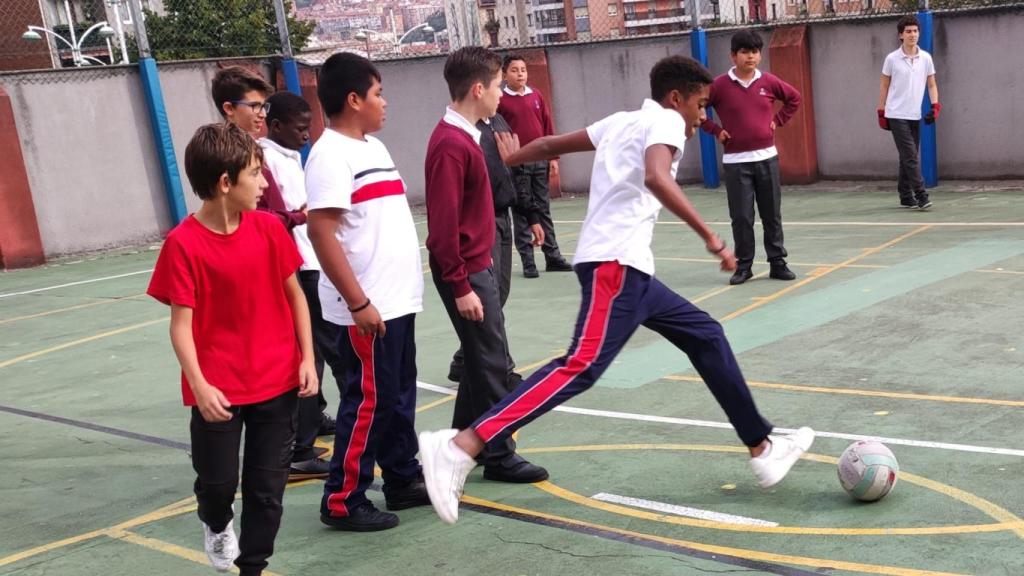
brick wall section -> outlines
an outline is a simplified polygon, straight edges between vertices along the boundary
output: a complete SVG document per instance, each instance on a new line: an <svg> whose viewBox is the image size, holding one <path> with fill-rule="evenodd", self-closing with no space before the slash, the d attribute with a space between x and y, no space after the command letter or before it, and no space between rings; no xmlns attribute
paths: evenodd
<svg viewBox="0 0 1024 576"><path fill-rule="evenodd" d="M810 55L808 28L804 25L776 29L772 36L769 49L770 55L771 72L795 87L802 94L802 104L792 119L783 127L776 132L776 144L779 151L780 175L783 184L809 184L818 179L818 163Z"/></svg>

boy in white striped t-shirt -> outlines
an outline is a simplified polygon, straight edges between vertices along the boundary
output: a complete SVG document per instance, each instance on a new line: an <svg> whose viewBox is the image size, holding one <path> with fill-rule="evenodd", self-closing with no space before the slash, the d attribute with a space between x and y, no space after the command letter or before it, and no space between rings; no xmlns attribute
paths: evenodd
<svg viewBox="0 0 1024 576"><path fill-rule="evenodd" d="M374 477L374 462L380 463L383 473L385 501L390 511L428 504L419 462L414 458L418 448L413 424L416 401L415 314L422 310L423 279L418 239L403 182L386 147L370 134L383 127L386 103L381 94L380 74L366 58L350 53L332 55L321 68L318 97L328 118L328 128L313 146L306 167L310 238L323 271L319 291L324 318L343 327L339 345L345 368L333 455L321 505L321 522L341 530L372 531L393 528L399 521L396 515L378 510L364 494Z"/></svg>

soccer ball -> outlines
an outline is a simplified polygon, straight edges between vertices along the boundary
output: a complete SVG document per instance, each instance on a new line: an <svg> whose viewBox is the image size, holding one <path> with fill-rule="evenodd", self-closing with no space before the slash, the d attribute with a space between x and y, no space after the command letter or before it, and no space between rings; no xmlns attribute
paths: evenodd
<svg viewBox="0 0 1024 576"><path fill-rule="evenodd" d="M896 484L899 470L898 462L892 452L882 443L875 441L857 441L849 446L842 454L838 463L838 477L843 488L856 499L867 502L878 501L887 495Z"/></svg>

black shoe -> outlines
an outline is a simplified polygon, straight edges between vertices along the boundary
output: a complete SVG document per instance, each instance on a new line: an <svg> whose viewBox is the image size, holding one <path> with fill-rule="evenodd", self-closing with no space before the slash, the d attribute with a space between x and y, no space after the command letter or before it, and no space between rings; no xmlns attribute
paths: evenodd
<svg viewBox="0 0 1024 576"><path fill-rule="evenodd" d="M313 448L314 458L323 458L329 451L327 447L314 446Z"/></svg>
<svg viewBox="0 0 1024 576"><path fill-rule="evenodd" d="M294 462L290 465L288 481L292 481L326 478L329 474L329 462L317 457L309 460Z"/></svg>
<svg viewBox="0 0 1024 576"><path fill-rule="evenodd" d="M336 434L336 422L334 418L325 412L321 414L321 418L317 436L331 436Z"/></svg>
<svg viewBox="0 0 1024 576"><path fill-rule="evenodd" d="M547 260L546 265L546 271L551 272L569 272L573 271L572 265L563 258L560 257L556 259Z"/></svg>
<svg viewBox="0 0 1024 576"><path fill-rule="evenodd" d="M531 279L539 277L539 272L535 265L531 264L529 265L524 265L523 274L525 278L529 278Z"/></svg>
<svg viewBox="0 0 1024 576"><path fill-rule="evenodd" d="M752 278L753 275L751 270L748 268L738 268L733 274L730 278L729 283L731 285L737 285L742 284L748 280Z"/></svg>
<svg viewBox="0 0 1024 576"><path fill-rule="evenodd" d="M384 485L383 489L385 496L386 508L391 511L396 511L421 506L431 505L425 485L424 480L420 477L401 488L396 489L390 488L388 484Z"/></svg>
<svg viewBox="0 0 1024 576"><path fill-rule="evenodd" d="M511 483L532 483L546 480L549 476L547 470L527 461L516 453L495 464L486 464L484 468L483 477L489 480Z"/></svg>
<svg viewBox="0 0 1024 576"><path fill-rule="evenodd" d="M916 208L918 205L917 201L912 198L900 198L900 206L903 208Z"/></svg>
<svg viewBox="0 0 1024 576"><path fill-rule="evenodd" d="M924 210L929 208L932 206L932 202L928 198L927 196L923 196L917 200L917 209Z"/></svg>
<svg viewBox="0 0 1024 576"><path fill-rule="evenodd" d="M786 263L784 261L777 263L772 263L770 266L770 270L769 277L773 279L787 281L793 280L796 278L796 274L789 269Z"/></svg>
<svg viewBox="0 0 1024 576"><path fill-rule="evenodd" d="M322 523L336 529L346 531L365 532L380 531L396 527L399 523L399 516L378 510L371 502L368 501L350 511L349 516L339 517L321 514L320 519Z"/></svg>

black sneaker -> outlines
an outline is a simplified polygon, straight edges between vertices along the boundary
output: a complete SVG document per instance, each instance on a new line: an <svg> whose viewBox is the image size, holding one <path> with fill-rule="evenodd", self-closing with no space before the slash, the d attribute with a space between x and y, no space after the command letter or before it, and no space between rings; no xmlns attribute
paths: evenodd
<svg viewBox="0 0 1024 576"><path fill-rule="evenodd" d="M288 481L293 481L326 478L329 474L329 462L318 457L308 460L291 463Z"/></svg>
<svg viewBox="0 0 1024 576"><path fill-rule="evenodd" d="M368 532L385 530L396 527L399 523L399 516L378 510L371 502L368 501L350 511L348 516L340 517L321 514L320 519L323 524L339 530L361 532Z"/></svg>
<svg viewBox="0 0 1024 576"><path fill-rule="evenodd" d="M785 262L774 263L770 264L770 270L769 277L773 279L787 281L793 280L796 278L796 274L790 270Z"/></svg>
<svg viewBox="0 0 1024 576"><path fill-rule="evenodd" d="M546 265L546 271L551 272L569 272L573 271L572 265L563 258L560 257L556 259L547 260Z"/></svg>
<svg viewBox="0 0 1024 576"><path fill-rule="evenodd" d="M930 208L932 205L932 203L928 197L920 197L917 202L917 209L924 210Z"/></svg>
<svg viewBox="0 0 1024 576"><path fill-rule="evenodd" d="M539 277L539 272L535 265L532 264L528 265L524 265L523 274L525 278L533 279Z"/></svg>
<svg viewBox="0 0 1024 576"><path fill-rule="evenodd" d="M400 488L390 488L388 484L384 484L383 491L385 495L386 507L388 511L397 511L419 506L431 505L423 478L421 477Z"/></svg>
<svg viewBox="0 0 1024 576"><path fill-rule="evenodd" d="M910 209L917 208L918 204L916 200L912 198L900 198L900 205L902 208L906 208Z"/></svg>
<svg viewBox="0 0 1024 576"><path fill-rule="evenodd" d="M751 270L748 268L739 268L731 275L729 282L730 285L737 285L742 284L748 280L752 278L753 275Z"/></svg>
<svg viewBox="0 0 1024 576"><path fill-rule="evenodd" d="M534 483L548 479L549 475L546 469L529 462L517 454L513 454L499 463L493 464L486 464L484 468L483 477L488 480L511 483Z"/></svg>
<svg viewBox="0 0 1024 576"><path fill-rule="evenodd" d="M325 412L321 414L321 419L318 431L318 436L333 436L336 432L336 420L330 415Z"/></svg>

